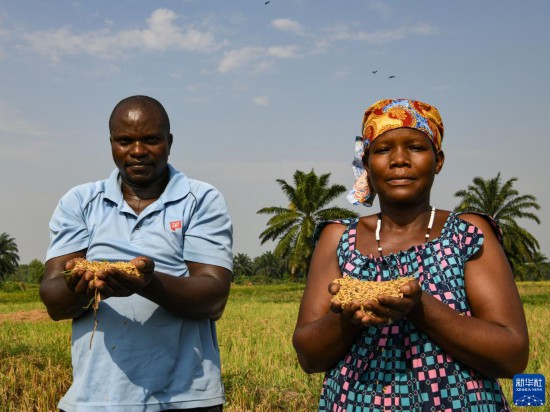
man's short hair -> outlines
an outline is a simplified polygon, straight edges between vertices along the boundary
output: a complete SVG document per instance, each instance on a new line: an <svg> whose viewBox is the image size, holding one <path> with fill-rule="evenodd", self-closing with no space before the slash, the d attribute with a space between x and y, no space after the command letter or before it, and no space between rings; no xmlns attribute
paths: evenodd
<svg viewBox="0 0 550 412"><path fill-rule="evenodd" d="M166 127L169 134L170 132L170 123L168 115L165 109L161 103L157 100L151 97L143 95L135 95L123 99L117 103L112 112L109 119L109 130L112 130L112 124L114 116L118 109L126 105L134 104L141 107L152 106L156 107L159 111L162 117Z"/></svg>

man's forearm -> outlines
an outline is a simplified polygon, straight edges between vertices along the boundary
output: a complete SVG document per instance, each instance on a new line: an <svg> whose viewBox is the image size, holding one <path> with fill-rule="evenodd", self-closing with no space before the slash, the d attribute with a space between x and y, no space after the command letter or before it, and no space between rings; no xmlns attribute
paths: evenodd
<svg viewBox="0 0 550 412"><path fill-rule="evenodd" d="M42 281L40 288L40 296L47 309L48 313L53 320L73 319L80 316L85 312L90 303L88 298L70 291L67 287L63 278L53 278Z"/></svg>
<svg viewBox="0 0 550 412"><path fill-rule="evenodd" d="M206 275L183 277L179 277L168 275L163 273L155 272L151 282L138 294L158 304L178 316L197 319L206 318L216 320L220 318L223 312L228 297L230 285L229 278L227 281Z"/></svg>

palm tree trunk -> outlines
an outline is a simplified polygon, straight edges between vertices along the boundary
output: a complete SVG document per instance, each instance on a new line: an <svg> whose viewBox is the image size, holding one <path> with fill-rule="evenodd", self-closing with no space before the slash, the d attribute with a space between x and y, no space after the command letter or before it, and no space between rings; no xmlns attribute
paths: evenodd
<svg viewBox="0 0 550 412"><path fill-rule="evenodd" d="M296 274L295 276L296 270L296 266L294 265L292 265L290 269L291 269L290 272L292 281L295 281L296 279Z"/></svg>

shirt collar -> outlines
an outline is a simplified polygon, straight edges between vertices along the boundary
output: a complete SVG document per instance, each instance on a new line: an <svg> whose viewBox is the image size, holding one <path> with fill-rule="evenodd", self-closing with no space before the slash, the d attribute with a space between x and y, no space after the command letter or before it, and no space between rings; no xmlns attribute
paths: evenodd
<svg viewBox="0 0 550 412"><path fill-rule="evenodd" d="M169 181L164 191L159 198L163 204L165 203L179 200L185 197L190 191L189 179L183 173L176 170L172 165L168 164L167 166L169 171ZM105 192L105 198L114 203L120 208L123 203L123 194L121 188L121 182L119 170L116 169L112 171L107 180Z"/></svg>

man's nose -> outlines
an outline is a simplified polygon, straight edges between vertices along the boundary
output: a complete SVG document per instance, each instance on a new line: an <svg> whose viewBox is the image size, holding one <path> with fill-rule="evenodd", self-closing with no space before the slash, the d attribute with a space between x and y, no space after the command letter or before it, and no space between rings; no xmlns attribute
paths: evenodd
<svg viewBox="0 0 550 412"><path fill-rule="evenodd" d="M131 155L140 157L141 156L145 155L147 152L145 147L142 143L138 141L133 143L131 148L130 151Z"/></svg>

